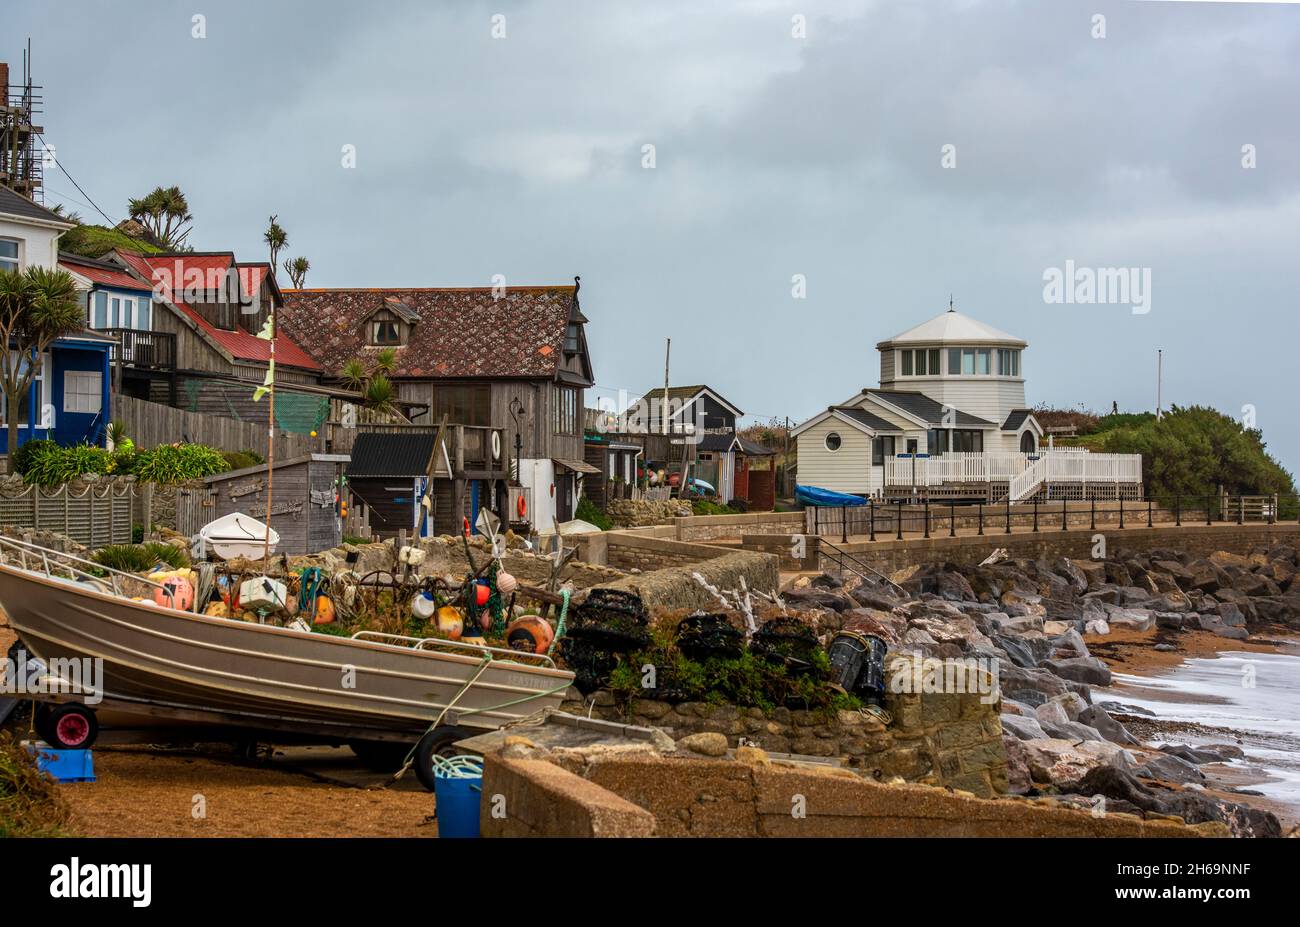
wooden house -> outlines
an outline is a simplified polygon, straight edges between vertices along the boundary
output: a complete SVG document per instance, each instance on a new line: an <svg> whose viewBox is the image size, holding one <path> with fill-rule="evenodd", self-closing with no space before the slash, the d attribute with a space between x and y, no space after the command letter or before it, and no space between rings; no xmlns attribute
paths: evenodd
<svg viewBox="0 0 1300 927"><path fill-rule="evenodd" d="M391 348L396 358L392 379L413 423L430 432L443 418L465 429L466 442L498 433L512 488L486 492L483 503L514 520L522 495L530 523L540 531L574 516L583 478L600 472L584 460L583 423L584 393L594 382L576 280L573 286L445 288L352 288L285 290L280 329L307 350L325 375L337 375L353 357L372 365L378 353ZM463 493L462 509L468 509L472 488Z"/></svg>

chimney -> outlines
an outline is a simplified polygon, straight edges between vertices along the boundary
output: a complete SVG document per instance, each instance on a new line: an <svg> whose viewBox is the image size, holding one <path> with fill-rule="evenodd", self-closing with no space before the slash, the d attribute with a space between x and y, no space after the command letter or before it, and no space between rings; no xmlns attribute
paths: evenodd
<svg viewBox="0 0 1300 927"><path fill-rule="evenodd" d="M9 67L7 63L0 62L0 106L4 106L8 105L8 87Z"/></svg>

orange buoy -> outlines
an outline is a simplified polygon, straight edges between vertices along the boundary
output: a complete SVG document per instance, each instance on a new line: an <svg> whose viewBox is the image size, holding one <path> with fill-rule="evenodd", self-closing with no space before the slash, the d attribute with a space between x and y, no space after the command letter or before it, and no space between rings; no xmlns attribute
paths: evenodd
<svg viewBox="0 0 1300 927"><path fill-rule="evenodd" d="M318 595L316 602L315 616L313 620L313 625L325 625L334 623L336 617L336 613L334 605L331 599L325 595Z"/></svg>
<svg viewBox="0 0 1300 927"><path fill-rule="evenodd" d="M158 605L175 608L184 611L190 610L194 599L194 589L189 580L178 577L170 577L162 582L161 587L154 590L154 600Z"/></svg>
<svg viewBox="0 0 1300 927"><path fill-rule="evenodd" d="M518 516L521 521L526 519L527 513L527 504L524 496L520 493L517 503L517 510Z"/></svg>
<svg viewBox="0 0 1300 927"><path fill-rule="evenodd" d="M435 618L435 623L439 633L452 640L459 640L463 632L463 617L460 611L453 606L447 605L438 609Z"/></svg>
<svg viewBox="0 0 1300 927"><path fill-rule="evenodd" d="M510 623L506 630L507 645L512 649L539 654L545 653L554 637L554 633L549 623L537 615L525 615Z"/></svg>

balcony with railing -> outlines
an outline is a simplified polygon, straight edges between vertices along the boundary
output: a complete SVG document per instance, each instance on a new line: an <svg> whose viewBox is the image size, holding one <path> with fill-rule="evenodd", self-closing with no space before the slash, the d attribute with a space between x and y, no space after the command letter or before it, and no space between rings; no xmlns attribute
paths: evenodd
<svg viewBox="0 0 1300 927"><path fill-rule="evenodd" d="M954 452L931 457L902 455L885 460L885 487L938 487L958 485L1007 484L1013 501L1030 497L1043 483L1093 485L1117 484L1134 485L1142 483L1142 455L1091 453L1082 449L1053 449L1033 454L1001 452L987 453Z"/></svg>
<svg viewBox="0 0 1300 927"><path fill-rule="evenodd" d="M148 369L170 371L176 369L177 355L177 342L175 334L145 330L117 328L98 330L103 334L114 338L116 342L112 350L113 364Z"/></svg>

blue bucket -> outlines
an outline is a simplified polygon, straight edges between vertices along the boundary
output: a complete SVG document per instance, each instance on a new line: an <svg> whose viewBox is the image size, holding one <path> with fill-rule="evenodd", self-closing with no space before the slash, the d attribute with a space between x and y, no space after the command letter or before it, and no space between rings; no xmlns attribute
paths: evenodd
<svg viewBox="0 0 1300 927"><path fill-rule="evenodd" d="M468 775L464 767L455 775L446 775L443 768L435 767L435 810L438 823L438 836L450 838L476 838L480 836L480 800L482 789L481 766L478 775Z"/></svg>

